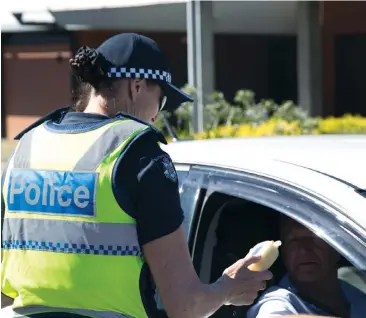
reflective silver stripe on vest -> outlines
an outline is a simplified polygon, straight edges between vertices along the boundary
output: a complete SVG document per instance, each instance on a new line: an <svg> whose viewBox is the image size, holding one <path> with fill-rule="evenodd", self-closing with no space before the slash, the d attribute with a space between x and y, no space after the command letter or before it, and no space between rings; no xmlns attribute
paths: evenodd
<svg viewBox="0 0 366 318"><path fill-rule="evenodd" d="M14 168L21 168L26 169L30 167L30 159L31 143L34 130L31 130L23 136L21 140L19 141L19 145L14 155L14 160L13 162Z"/></svg>
<svg viewBox="0 0 366 318"><path fill-rule="evenodd" d="M141 256L141 251L137 237L135 224L105 223L83 222L59 220L39 219L5 218L2 236L2 249L9 249L33 250L64 253L129 256Z"/></svg>
<svg viewBox="0 0 366 318"><path fill-rule="evenodd" d="M104 318L134 318L131 316L119 313L107 311L98 311L79 309L61 308L41 306L28 306L26 307L13 309L14 313L23 317L27 317L27 315L36 314L34 313L59 312L74 313L87 316L87 317Z"/></svg>
<svg viewBox="0 0 366 318"><path fill-rule="evenodd" d="M133 120L126 119L126 120L112 126L105 131L76 164L73 170L94 171L99 165L102 160L116 149L134 133L148 126ZM23 168L25 169L30 167L30 157L31 141L34 130L32 130L24 135L21 140L18 148L14 156L14 168Z"/></svg>
<svg viewBox="0 0 366 318"><path fill-rule="evenodd" d="M73 170L76 171L80 170L85 171L93 171L97 168L104 158L110 154L122 144L126 140L134 133L146 127L146 125L133 120L126 120L118 124L114 125L105 131L76 164Z"/></svg>

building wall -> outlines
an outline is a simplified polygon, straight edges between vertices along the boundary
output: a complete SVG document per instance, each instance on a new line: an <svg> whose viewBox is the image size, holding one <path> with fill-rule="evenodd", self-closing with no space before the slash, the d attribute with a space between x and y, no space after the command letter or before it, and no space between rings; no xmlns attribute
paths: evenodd
<svg viewBox="0 0 366 318"><path fill-rule="evenodd" d="M51 33L43 34L35 40L33 35L26 35L20 43L13 41L3 42L3 71L2 123L6 126L4 132L9 139L39 117L56 108L71 103L71 78L67 61L75 48L84 45L95 47L112 35L123 31L119 30L102 31L94 30L73 32L74 41L52 37ZM257 98L272 98L279 102L286 99L297 100L296 81L296 40L295 36L237 35L220 34L215 36L216 88L224 93L227 98L231 99L237 90L243 88L251 89L257 94ZM366 103L365 91L362 87L364 75L366 71L366 2L323 2L320 18L323 28L323 67L324 101L323 115L335 114L340 115L346 112L360 112L365 115L366 108L360 106ZM165 33L144 33L156 40L166 53L172 68L173 80L179 87L187 83L187 53L185 33Z"/></svg>
<svg viewBox="0 0 366 318"><path fill-rule="evenodd" d="M347 111L350 106L345 104L339 105L337 111L336 88L337 69L336 64L336 39L340 36L346 36L359 35L365 42L366 36L366 2L362 1L323 1L322 21L323 25L323 63L324 103L324 115L336 114L340 114ZM365 59L366 53L366 46L354 43L352 47L352 43L348 43L348 52L347 56L350 61L355 60L358 62L354 66L354 71L347 75L352 77L352 73L356 76L363 71L364 75L366 71ZM338 76L343 76L339 72ZM350 91L348 94L353 95ZM338 99L342 99L339 95ZM351 101L353 103L358 101ZM344 80L350 80L349 78Z"/></svg>
<svg viewBox="0 0 366 318"><path fill-rule="evenodd" d="M11 139L21 130L41 116L56 108L70 103L71 97L71 76L67 62L72 53L72 49L85 45L96 47L109 37L122 31L120 30L101 31L94 30L73 32L73 43L35 44L28 43L16 44L9 43L5 45L3 54L5 83L4 93L6 136ZM288 99L296 100L296 37L280 36L236 35L219 35L215 36L216 89L222 91L228 99L232 99L236 91L240 89L252 89L256 94L257 98L272 98L280 101ZM173 76L174 83L178 86L184 86L187 82L187 50L186 35L182 33L144 33L157 41L167 55ZM63 59L55 59L61 52ZM23 54L27 52L31 52L31 56Z"/></svg>
<svg viewBox="0 0 366 318"><path fill-rule="evenodd" d="M3 123L5 126L5 133L8 138L12 138L18 133L26 127L42 116L58 107L62 107L70 102L70 78L68 66L68 60L71 55L69 44L31 44L15 45L6 45L3 49L3 73L4 79L3 104L2 115L6 117Z"/></svg>
<svg viewBox="0 0 366 318"><path fill-rule="evenodd" d="M215 62L216 80L215 87L231 99L236 91L243 88L250 89L256 93L258 98L296 99L296 69L296 41L295 37L283 36L249 35L240 35L220 34L215 36ZM142 33L153 38L167 55L173 76L173 82L180 87L187 83L187 48L185 33ZM106 39L114 34L122 31L81 31L76 33L76 38L79 45L87 45L96 47ZM280 71L282 76L275 76ZM274 94L277 90L278 95Z"/></svg>
<svg viewBox="0 0 366 318"><path fill-rule="evenodd" d="M361 107L365 99L362 87L362 79L366 69L366 44L366 2L362 1L323 1L320 16L323 32L322 36L323 48L323 115L341 115L347 112L365 114L366 110ZM230 98L238 88L248 88L254 90L260 98L270 97L280 101L286 99L297 100L296 83L296 50L294 40L282 38L282 42L274 39L276 37L238 35L215 35L216 88L223 91ZM158 41L171 59L172 65L178 67L172 72L179 85L186 82L186 50L183 33L172 33L168 34L147 34ZM94 42L99 42L108 37L109 32L98 32L99 35L94 37ZM93 35L84 33L80 38L92 42ZM349 102L346 102L347 91L342 92L342 86L351 91ZM343 42L346 48L340 48L339 42ZM282 48L282 53L278 52L275 47ZM343 59L343 66L338 62ZM346 68L350 72L345 72ZM348 82L348 86L344 85Z"/></svg>
<svg viewBox="0 0 366 318"><path fill-rule="evenodd" d="M70 103L70 79L68 66L68 61L71 55L70 42L70 38L67 32L54 30L47 32L1 33L1 39L3 48L2 53L2 105L1 109L2 121L2 134L9 138L13 138L16 134L42 116L60 106Z"/></svg>

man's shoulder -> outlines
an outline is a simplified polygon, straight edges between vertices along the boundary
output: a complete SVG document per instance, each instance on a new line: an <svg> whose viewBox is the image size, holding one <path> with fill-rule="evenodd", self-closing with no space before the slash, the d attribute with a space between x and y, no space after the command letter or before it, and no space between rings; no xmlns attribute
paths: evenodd
<svg viewBox="0 0 366 318"><path fill-rule="evenodd" d="M290 299L294 294L295 296L294 287L291 282L289 277L286 273L281 279L277 285L273 285L263 292L259 299L266 299L278 297L281 298Z"/></svg>
<svg viewBox="0 0 366 318"><path fill-rule="evenodd" d="M366 293L362 291L358 288L346 282L343 281L341 282L344 295L349 303L352 305L354 311L358 313L358 312L362 313L365 312L366 308Z"/></svg>
<svg viewBox="0 0 366 318"><path fill-rule="evenodd" d="M275 285L266 290L257 300L253 306L251 306L247 314L247 318L263 317L267 315L274 314L286 314L297 313L294 307L294 303L296 303L296 295L289 290L283 287Z"/></svg>
<svg viewBox="0 0 366 318"><path fill-rule="evenodd" d="M263 301L261 302L266 301L272 299L277 299L290 300L293 294L291 291L285 288L278 285L274 285L269 288L264 292L262 294L258 299L257 303Z"/></svg>

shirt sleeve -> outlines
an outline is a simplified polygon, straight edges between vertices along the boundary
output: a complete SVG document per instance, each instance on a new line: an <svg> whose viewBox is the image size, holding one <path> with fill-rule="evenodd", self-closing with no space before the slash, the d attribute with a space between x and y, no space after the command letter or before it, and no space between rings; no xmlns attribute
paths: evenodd
<svg viewBox="0 0 366 318"><path fill-rule="evenodd" d="M174 232L183 222L184 216L181 208L177 177L177 175L169 155L164 152L159 146L155 137L151 134L147 134L135 141L118 163L116 170L114 191L116 199L123 210L136 219L137 232L140 244L143 245Z"/></svg>
<svg viewBox="0 0 366 318"><path fill-rule="evenodd" d="M247 314L247 318L267 318L271 316L278 316L298 314L297 310L294 307L290 302L284 299L267 299L269 300L264 300L252 306L249 310Z"/></svg>

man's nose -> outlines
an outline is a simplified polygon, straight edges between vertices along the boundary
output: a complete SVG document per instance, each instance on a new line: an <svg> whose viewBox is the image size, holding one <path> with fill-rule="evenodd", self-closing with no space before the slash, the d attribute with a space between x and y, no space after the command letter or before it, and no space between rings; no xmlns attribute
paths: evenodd
<svg viewBox="0 0 366 318"><path fill-rule="evenodd" d="M308 249L304 246L302 245L298 247L298 253L301 255L307 254Z"/></svg>
<svg viewBox="0 0 366 318"><path fill-rule="evenodd" d="M306 254L313 249L312 245L308 243L304 242L303 241L300 245L299 243L298 250L300 254Z"/></svg>

